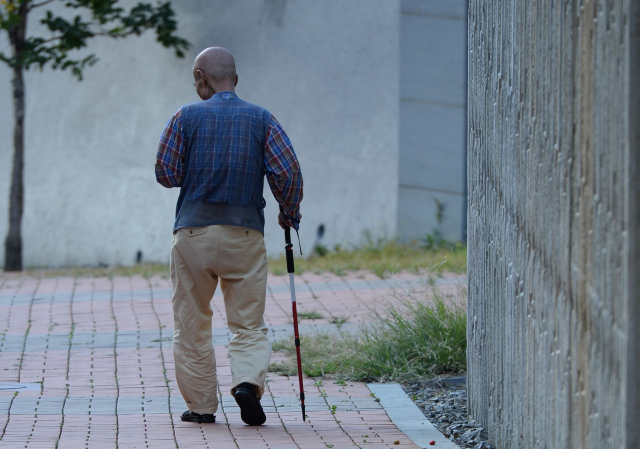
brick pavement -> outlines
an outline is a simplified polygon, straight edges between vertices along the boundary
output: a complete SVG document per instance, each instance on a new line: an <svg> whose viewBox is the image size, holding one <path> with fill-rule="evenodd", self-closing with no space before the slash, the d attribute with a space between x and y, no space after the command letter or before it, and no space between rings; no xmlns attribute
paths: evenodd
<svg viewBox="0 0 640 449"><path fill-rule="evenodd" d="M297 394L297 379L270 373L262 402L267 418L266 426L249 427L242 423L237 405L229 393L231 378L226 348L231 335L227 329L223 304L217 292L212 302L214 337L221 399L216 424L181 423L180 414L187 408L177 389L171 345L173 325L169 281L160 277L84 278L63 277L55 278L12 277L7 274L0 282L0 448L220 448L293 448L416 447L392 422L364 383L350 382L344 387L326 379L321 386L305 377L307 423L302 422ZM386 281L364 272L341 277L329 274L306 273L296 277L299 312L317 311L326 318L313 321L302 321L301 333L333 326L332 319L356 323L366 320L377 304L376 300L391 290L419 284L418 276L403 274ZM269 275L266 320L273 339L291 335L288 277ZM446 277L438 281L445 290L453 288L454 278Z"/></svg>

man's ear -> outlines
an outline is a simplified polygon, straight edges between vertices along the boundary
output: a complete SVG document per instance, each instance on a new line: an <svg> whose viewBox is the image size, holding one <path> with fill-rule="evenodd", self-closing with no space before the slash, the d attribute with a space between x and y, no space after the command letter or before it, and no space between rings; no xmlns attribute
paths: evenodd
<svg viewBox="0 0 640 449"><path fill-rule="evenodd" d="M236 73L235 79L234 88L237 86L238 82L238 76Z"/></svg>
<svg viewBox="0 0 640 449"><path fill-rule="evenodd" d="M200 81L202 78L202 71L200 69L197 69L196 68L195 73L197 76L197 81Z"/></svg>

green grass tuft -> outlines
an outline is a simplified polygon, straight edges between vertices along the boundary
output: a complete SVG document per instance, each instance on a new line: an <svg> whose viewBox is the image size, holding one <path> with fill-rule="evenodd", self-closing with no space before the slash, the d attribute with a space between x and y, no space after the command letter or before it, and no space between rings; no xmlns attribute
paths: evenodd
<svg viewBox="0 0 640 449"><path fill-rule="evenodd" d="M350 317L348 316L334 316L328 321L332 324L335 324L338 328L339 329L348 321Z"/></svg>
<svg viewBox="0 0 640 449"><path fill-rule="evenodd" d="M410 294L400 299L397 305L386 305L384 313L375 317L373 321L360 327L355 334L344 332L322 332L301 336L301 346L303 372L311 377L333 374L346 379L363 381L402 380L463 372L466 368L466 312L462 304L443 298L437 288L430 288L426 297L417 298ZM293 339L274 341L274 350L283 352L290 356L290 360L270 367L272 371L290 375L295 372L295 348Z"/></svg>
<svg viewBox="0 0 640 449"><path fill-rule="evenodd" d="M301 312L297 314L299 320L306 319L316 320L317 319L322 319L325 317L324 316L315 310L312 310L308 312Z"/></svg>

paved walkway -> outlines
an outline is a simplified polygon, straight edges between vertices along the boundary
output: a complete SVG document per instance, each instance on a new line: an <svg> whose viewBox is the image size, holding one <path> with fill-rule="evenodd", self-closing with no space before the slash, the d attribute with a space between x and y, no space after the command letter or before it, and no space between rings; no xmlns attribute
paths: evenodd
<svg viewBox="0 0 640 449"><path fill-rule="evenodd" d="M231 336L227 330L223 303L215 297L212 303L214 336L221 399L216 424L181 423L179 416L187 408L177 389L171 345L173 327L169 281L160 277L104 278L15 278L6 275L0 281L0 448L217 448L298 448L417 447L393 422L365 384L350 381L345 387L325 379L321 386L310 378L305 379L307 422L302 422L297 393L297 379L269 373L263 404L267 417L266 425L258 427L245 426L240 419L239 409L229 393L231 379L226 347ZM414 275L400 275L390 280L381 280L370 273L340 277L329 274L317 275L309 273L296 277L299 312L317 311L326 318L313 321L302 320L301 333L325 326L335 326L331 321L358 323L367 318L381 297L390 295L390 290L418 285L421 281ZM284 276L269 276L266 321L273 339L291 335L289 280ZM454 276L437 279L445 290L453 290Z"/></svg>

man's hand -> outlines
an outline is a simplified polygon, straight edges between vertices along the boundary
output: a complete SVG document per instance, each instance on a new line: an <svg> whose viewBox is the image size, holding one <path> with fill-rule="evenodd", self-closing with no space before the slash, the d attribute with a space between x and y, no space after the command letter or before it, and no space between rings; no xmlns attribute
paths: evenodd
<svg viewBox="0 0 640 449"><path fill-rule="evenodd" d="M284 229L287 227L294 229L298 229L298 222L295 221L289 217L284 213L283 212L282 208L280 208L280 211L278 217L278 222L281 228ZM298 213L298 216L301 217L301 214Z"/></svg>

